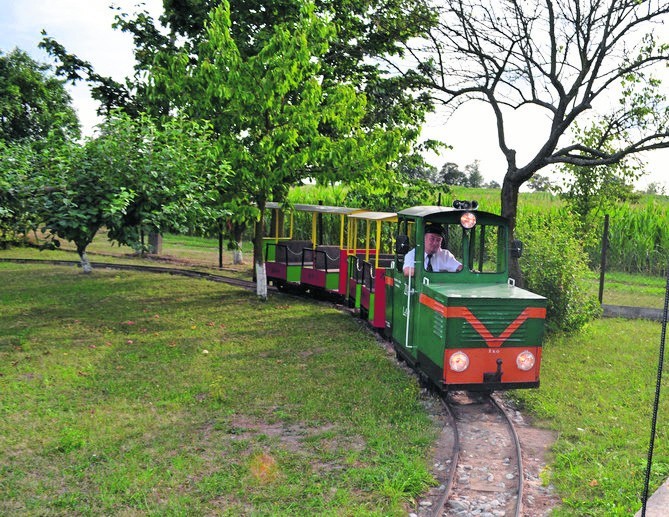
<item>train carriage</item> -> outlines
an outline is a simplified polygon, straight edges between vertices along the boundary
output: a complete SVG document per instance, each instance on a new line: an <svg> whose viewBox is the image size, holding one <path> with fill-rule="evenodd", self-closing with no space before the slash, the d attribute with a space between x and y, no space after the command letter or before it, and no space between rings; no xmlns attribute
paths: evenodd
<svg viewBox="0 0 669 517"><path fill-rule="evenodd" d="M340 277L345 277L347 264L346 237L346 216L359 211L360 209L319 205L312 205L309 209L312 215L312 239L317 243L312 250L305 249L303 253L303 260L300 279L302 286L313 291L340 295ZM330 235L328 239L323 237L323 231L319 232L319 225L323 223L324 218L330 219L331 226L337 230L335 235Z"/></svg>
<svg viewBox="0 0 669 517"><path fill-rule="evenodd" d="M396 253L394 263L386 271L386 304L385 327L386 336L392 340L399 358L406 360L441 389L448 390L486 391L538 387L546 303L545 298L516 286L508 276L509 249L507 220L497 215L477 210L475 202L455 202L452 208L425 206L409 208L398 213ZM433 269L432 260L438 256L447 257L448 270ZM451 252L425 253L432 242L440 240L440 250L447 249ZM518 246L512 250L518 254L523 247Z"/></svg>
<svg viewBox="0 0 669 517"><path fill-rule="evenodd" d="M359 308L361 318L368 320L371 326L377 329L383 329L385 325L385 271L394 258L394 254L389 253L393 246L391 235L391 225L397 221L397 215L392 212L360 211L348 215L348 235L349 239L347 296L349 300L349 306Z"/></svg>
<svg viewBox="0 0 669 517"><path fill-rule="evenodd" d="M266 206L271 215L268 234L265 238L265 264L267 280L280 289L288 287L298 288L300 283L302 264L302 255L305 248L313 249L314 244L312 239L294 237L294 211L301 211L306 205L295 205L288 214L280 203L268 202Z"/></svg>
<svg viewBox="0 0 669 517"><path fill-rule="evenodd" d="M271 209L273 224L269 224L271 235L265 239L265 262L268 281L280 289L288 287L315 292L321 292L340 295L340 276L347 277L347 265L345 244L346 216L361 210L355 208L339 207L323 205L293 204L289 209L290 223L285 223L286 211L285 206L275 203L268 203L267 207ZM296 212L310 219L309 230L303 233L300 238L295 238L293 217ZM323 231L326 226L329 231Z"/></svg>

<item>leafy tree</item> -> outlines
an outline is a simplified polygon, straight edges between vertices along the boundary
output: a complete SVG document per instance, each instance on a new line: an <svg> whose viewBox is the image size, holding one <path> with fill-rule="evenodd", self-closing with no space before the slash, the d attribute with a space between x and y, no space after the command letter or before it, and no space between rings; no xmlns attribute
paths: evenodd
<svg viewBox="0 0 669 517"><path fill-rule="evenodd" d="M0 245L4 247L14 242L18 242L27 235L28 231L35 228L37 223L31 202L35 195L35 185L30 181L35 160L35 152L30 142L5 142L0 139Z"/></svg>
<svg viewBox="0 0 669 517"><path fill-rule="evenodd" d="M353 87L322 82L321 59L335 35L334 28L314 12L313 5L306 4L298 19L292 23L272 27L259 53L246 57L233 38L229 4L224 2L211 13L195 60L186 47L180 55L161 55L152 72L152 84L160 92L166 92L179 111L193 118L208 117L218 128L228 128L219 136L218 145L234 171L232 187L238 199L246 197L257 209L254 237L254 258L259 297L266 298L267 290L262 250L263 228L262 220L267 202L273 199L272 195L308 176L324 182L353 178L365 172L386 171L386 164L398 154L400 135L398 131L362 130L361 122L365 114L365 97L356 94Z"/></svg>
<svg viewBox="0 0 669 517"><path fill-rule="evenodd" d="M526 2L487 0L445 0L440 6L440 23L411 50L421 74L408 72L447 107L454 109L466 102L481 101L487 104L495 120L499 149L506 160L507 168L501 192L502 212L515 228L519 188L536 173L548 166L560 163L583 167L611 165L639 152L669 147L669 112L665 92L658 78L669 59L669 46L659 41L654 29L665 21L669 12L669 3L662 1L615 0L585 3L575 0L556 3L533 0ZM548 125L545 136L524 163L519 163L517 152L510 144L508 118L514 112L530 109L545 115ZM575 122L588 118L598 120L602 138L587 145L572 140L569 133ZM518 263L514 259L511 276L521 281ZM619 94L619 102L608 102L607 97Z"/></svg>
<svg viewBox="0 0 669 517"><path fill-rule="evenodd" d="M493 180L490 181L484 185L484 188L491 189L499 189L502 187L501 186L497 181Z"/></svg>
<svg viewBox="0 0 669 517"><path fill-rule="evenodd" d="M53 236L55 245L59 245L58 238L74 242L81 260L83 271L89 274L91 267L85 250L101 227L107 226L109 238L121 244L137 244L143 228L160 231L165 228L192 228L196 220L205 223L221 216L217 205L227 168L210 144L211 131L208 127L176 119L159 128L145 115L134 121L126 115L120 114L113 117L102 126L100 136L88 140L82 145L70 142L50 146L42 153L32 181L41 186L35 201L42 226Z"/></svg>
<svg viewBox="0 0 669 517"><path fill-rule="evenodd" d="M63 82L49 75L50 67L36 62L26 53L17 48L5 55L0 50L0 141L9 142L36 141L45 139L50 132L55 132L62 138L73 138L79 136L79 123L75 112L71 105L71 99L64 87Z"/></svg>
<svg viewBox="0 0 669 517"><path fill-rule="evenodd" d="M541 174L535 174L527 182L528 186L532 191L537 192L547 192L551 190L553 186L549 177Z"/></svg>
<svg viewBox="0 0 669 517"><path fill-rule="evenodd" d="M436 184L440 183L440 178L436 167L426 162L423 156L417 153L402 157L397 165L397 171L400 177L404 177L409 181L416 181L421 180L429 183Z"/></svg>
<svg viewBox="0 0 669 517"><path fill-rule="evenodd" d="M479 160L475 160L474 162L465 166L465 174L467 177L467 186L474 188L482 187L483 183L483 177L480 171L480 164Z"/></svg>
<svg viewBox="0 0 669 517"><path fill-rule="evenodd" d="M383 62L390 62L404 52L402 45L419 34L436 19L431 9L421 0L361 0L353 3L348 0L318 0L315 4L316 12L325 19L330 19L337 28L338 36L321 57L321 71L324 85L342 82L353 85L358 93L364 92L368 100L368 109L362 124L370 128L383 123L387 128L402 127L413 130L416 139L426 111L433 107L429 96L414 90L407 78L387 73L389 67L382 67ZM146 11L131 16L121 12L116 18L115 27L132 35L135 42L136 74L122 84L96 73L92 65L71 54L59 43L45 34L40 46L60 61L56 71L71 81L86 80L92 85L92 96L100 101L103 113L119 106L133 115L141 111L167 114L169 104L154 94L149 98L144 77L159 54L179 54L179 43L196 55L199 45L206 37L205 25L212 10L222 4L222 0L164 0L164 12L157 23ZM275 26L294 23L300 18L305 0L284 0L279 3L255 0L241 0L231 6L231 35L243 59L258 55Z"/></svg>
<svg viewBox="0 0 669 517"><path fill-rule="evenodd" d="M87 148L70 141L56 143L52 142L40 157L32 180L41 186L40 195L35 198L35 210L39 215L43 231L51 233L51 244L57 247L61 245L57 237L74 242L79 254L83 273L90 273L92 269L85 250L105 222L109 207L118 189L112 183L110 178L100 174L99 165L94 163L87 152Z"/></svg>
<svg viewBox="0 0 669 517"><path fill-rule="evenodd" d="M562 170L566 175L565 186L560 189L560 195L568 204L571 209L579 218L584 227L590 227L592 216L603 213L615 203L619 201L628 201L635 197L633 183L640 176L642 168L629 158L625 158L615 164L586 167L577 165L563 165ZM579 140L586 146L591 146L593 141L603 142L602 129L598 126L592 126L587 130L579 132ZM611 145L604 142L599 144L605 152L611 152Z"/></svg>
<svg viewBox="0 0 669 517"><path fill-rule="evenodd" d="M230 173L229 167L215 144L215 135L207 122L173 118L159 125L144 113L134 120L124 113L118 113L105 124L95 149L102 160L106 155L109 167L121 175L124 193L121 204L116 205L112 213L109 235L120 243L131 245L144 251L144 236L148 233L161 233L165 231L206 233L228 214L222 207L222 201L228 187L227 178Z"/></svg>
<svg viewBox="0 0 669 517"><path fill-rule="evenodd" d="M440 173L443 183L447 185L460 185L465 186L467 183L467 177L465 173L461 171L456 163L451 162L447 162L441 167Z"/></svg>
<svg viewBox="0 0 669 517"><path fill-rule="evenodd" d="M647 186L645 193L651 195L667 196L667 189L665 185L661 183L657 182L650 182Z"/></svg>

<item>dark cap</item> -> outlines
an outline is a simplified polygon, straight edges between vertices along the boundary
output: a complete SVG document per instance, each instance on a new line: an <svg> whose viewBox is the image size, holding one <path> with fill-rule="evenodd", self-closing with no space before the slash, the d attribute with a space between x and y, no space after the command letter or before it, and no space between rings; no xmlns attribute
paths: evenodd
<svg viewBox="0 0 669 517"><path fill-rule="evenodd" d="M425 226L425 234L431 233L436 234L442 236L443 233L443 229L441 225L431 223Z"/></svg>

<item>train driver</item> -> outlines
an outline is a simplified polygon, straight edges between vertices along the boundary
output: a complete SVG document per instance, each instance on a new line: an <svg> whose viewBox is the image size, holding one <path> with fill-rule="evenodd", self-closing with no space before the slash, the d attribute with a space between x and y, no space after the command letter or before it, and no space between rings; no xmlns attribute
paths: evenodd
<svg viewBox="0 0 669 517"><path fill-rule="evenodd" d="M426 271L443 272L454 272L461 271L463 266L448 249L441 249L443 230L440 224L429 224L425 226L424 239L424 266ZM414 276L415 248L407 253L404 260L403 271L405 276Z"/></svg>

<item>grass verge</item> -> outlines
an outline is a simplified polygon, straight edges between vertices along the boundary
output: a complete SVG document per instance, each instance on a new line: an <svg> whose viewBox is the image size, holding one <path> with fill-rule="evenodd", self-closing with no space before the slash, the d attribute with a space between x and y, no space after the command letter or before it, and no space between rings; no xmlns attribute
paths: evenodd
<svg viewBox="0 0 669 517"><path fill-rule="evenodd" d="M74 268L0 263L0 394L0 514L43 515L47 514L226 515L406 515L406 502L429 487L428 453L436 432L420 403L418 385L393 363L371 334L353 318L328 306L278 295L263 304L251 293L218 284L176 277L159 277L128 272L100 271L84 276Z"/></svg>
<svg viewBox="0 0 669 517"><path fill-rule="evenodd" d="M551 336L544 345L540 390L514 391L514 395L541 424L557 431L559 437L554 447L553 462L546 474L546 480L554 484L563 498L564 507L553 512L556 516L591 515L632 515L641 505L651 424L651 412L654 400L661 329L660 323L638 320L602 319L594 322L581 333ZM651 488L656 489L669 475L669 439L668 427L669 402L665 394L660 407ZM666 393L668 383L665 376L662 389Z"/></svg>

